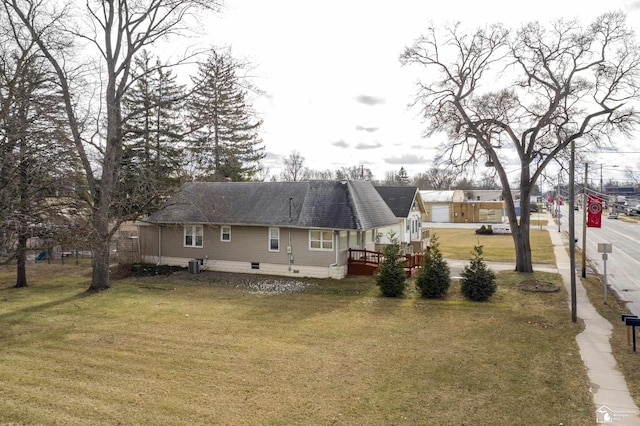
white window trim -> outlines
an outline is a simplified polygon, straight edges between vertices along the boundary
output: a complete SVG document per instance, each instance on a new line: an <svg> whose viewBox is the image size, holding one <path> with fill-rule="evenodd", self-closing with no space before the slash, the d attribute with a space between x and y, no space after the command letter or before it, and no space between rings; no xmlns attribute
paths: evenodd
<svg viewBox="0 0 640 426"><path fill-rule="evenodd" d="M268 229L268 251L271 252L279 252L281 244L280 243L280 228L275 227L271 227L269 228ZM271 235L272 230L278 231L277 232L277 237L278 247L277 249L273 249L271 248L272 234Z"/></svg>
<svg viewBox="0 0 640 426"><path fill-rule="evenodd" d="M335 243L335 238L334 233L333 231L329 231L317 229L313 230L309 230L309 250L312 251L326 251L326 252L335 250L334 249ZM314 241L320 241L320 248L313 248L311 243L312 241L312 236L312 232L320 232L321 239L319 240L313 240ZM321 247L325 244L322 243L330 240L324 240L323 241L322 236L324 232L330 232L331 236L331 248L329 249Z"/></svg>
<svg viewBox="0 0 640 426"><path fill-rule="evenodd" d="M220 241L223 242L231 242L231 226L226 226L226 225L220 227ZM229 238L228 239L224 239L225 232L224 234L224 231L226 227L228 230L228 234Z"/></svg>
<svg viewBox="0 0 640 426"><path fill-rule="evenodd" d="M203 248L204 244L204 229L203 225L187 224L189 225L184 225L183 240L183 246L190 248ZM202 239L202 244L197 246L197 231L198 227L201 231ZM186 244L186 239L189 232L192 238L192 244L190 245Z"/></svg>

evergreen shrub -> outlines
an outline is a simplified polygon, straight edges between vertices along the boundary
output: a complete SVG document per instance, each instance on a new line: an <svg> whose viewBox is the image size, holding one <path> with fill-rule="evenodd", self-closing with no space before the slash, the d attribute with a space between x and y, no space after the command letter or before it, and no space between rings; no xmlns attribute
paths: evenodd
<svg viewBox="0 0 640 426"><path fill-rule="evenodd" d="M441 298L445 296L448 291L450 284L450 269L439 248L438 236L434 232L430 239L430 247L425 251L423 264L416 278L416 285L420 292L422 298Z"/></svg>
<svg viewBox="0 0 640 426"><path fill-rule="evenodd" d="M379 271L375 277L376 284L380 287L382 296L389 297L398 297L403 294L406 284L406 277L399 245L395 242L386 246L383 250L384 258L379 267Z"/></svg>
<svg viewBox="0 0 640 426"><path fill-rule="evenodd" d="M469 265L465 266L461 274L461 293L468 299L474 301L487 301L495 292L497 288L495 273L487 266L482 257L482 246L474 246L474 253Z"/></svg>

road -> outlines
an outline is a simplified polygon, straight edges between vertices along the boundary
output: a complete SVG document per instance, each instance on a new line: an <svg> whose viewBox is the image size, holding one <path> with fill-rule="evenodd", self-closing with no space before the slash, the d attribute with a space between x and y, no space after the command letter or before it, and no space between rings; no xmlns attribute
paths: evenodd
<svg viewBox="0 0 640 426"><path fill-rule="evenodd" d="M627 222L622 219L609 219L603 214L601 228L587 228L586 242L587 268L587 273L591 272L589 266L593 267L595 273L604 274L604 261L601 254L597 251L598 243L612 243L612 253L608 254L606 262L607 282L619 296L623 300L628 301L627 308L635 315L640 315L640 223L633 223ZM583 211L575 211L575 236L578 240L577 248L583 248ZM567 206L563 206L561 221L561 231L568 233L569 212ZM577 252L576 257L577 275L582 273L582 259L581 254Z"/></svg>

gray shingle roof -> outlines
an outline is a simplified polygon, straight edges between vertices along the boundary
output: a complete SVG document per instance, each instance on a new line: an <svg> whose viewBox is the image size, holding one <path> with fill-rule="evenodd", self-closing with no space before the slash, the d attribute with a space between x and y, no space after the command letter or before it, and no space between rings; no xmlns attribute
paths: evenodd
<svg viewBox="0 0 640 426"><path fill-rule="evenodd" d="M414 186L376 186L375 188L394 213L396 217L403 218L408 217L418 190L418 188Z"/></svg>
<svg viewBox="0 0 640 426"><path fill-rule="evenodd" d="M309 181L307 182L193 182L185 184L177 194L170 199L162 209L152 214L146 221L162 223L204 223L238 225L283 226L311 228L348 229L358 230L371 229L396 223L396 217L369 181Z"/></svg>

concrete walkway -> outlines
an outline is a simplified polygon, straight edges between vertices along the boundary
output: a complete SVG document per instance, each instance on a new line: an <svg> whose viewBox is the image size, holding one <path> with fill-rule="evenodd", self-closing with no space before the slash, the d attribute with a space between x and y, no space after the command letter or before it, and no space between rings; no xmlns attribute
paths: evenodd
<svg viewBox="0 0 640 426"><path fill-rule="evenodd" d="M624 377L620 371L614 358L609 340L612 332L612 325L599 314L591 303L578 277L576 277L577 303L576 316L585 323L585 330L576 337L580 353L586 368L591 385L591 391L596 411L595 415L596 423L618 425L640 425L640 410L631 397ZM569 297L568 306L571 310L571 276L570 259L561 234L555 227L549 225L548 230L553 244L558 272L561 276Z"/></svg>

